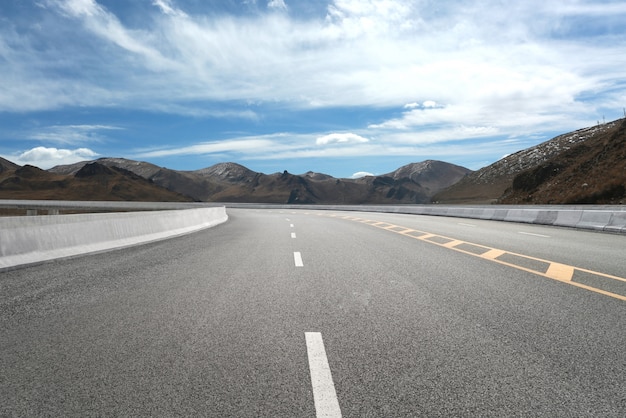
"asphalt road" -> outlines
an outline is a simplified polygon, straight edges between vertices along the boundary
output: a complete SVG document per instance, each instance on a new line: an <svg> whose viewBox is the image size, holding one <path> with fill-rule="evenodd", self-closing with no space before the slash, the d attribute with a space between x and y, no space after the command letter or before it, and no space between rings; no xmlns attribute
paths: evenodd
<svg viewBox="0 0 626 418"><path fill-rule="evenodd" d="M337 416L337 405L344 417L459 416L626 416L626 301L618 297L626 294L626 248L625 236L526 225L407 215L231 209L228 223L191 235L132 248L49 263L0 273L0 416L129 416L294 417ZM558 280L539 274L551 268Z"/></svg>

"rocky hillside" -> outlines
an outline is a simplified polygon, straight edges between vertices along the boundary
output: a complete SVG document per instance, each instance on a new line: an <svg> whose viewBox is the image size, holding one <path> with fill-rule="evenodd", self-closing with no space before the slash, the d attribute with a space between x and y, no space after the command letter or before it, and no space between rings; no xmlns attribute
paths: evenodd
<svg viewBox="0 0 626 418"><path fill-rule="evenodd" d="M511 185L499 199L499 203L512 204L626 204L626 119L623 119L602 130L598 130L583 140L575 142L547 160L529 169L523 171L514 177Z"/></svg>
<svg viewBox="0 0 626 418"><path fill-rule="evenodd" d="M573 132L561 135L535 146L510 155L490 165L468 175L452 186L436 194L433 198L433 202L451 204L463 203L482 204L520 202L524 200L528 203L545 204L571 203L566 199L554 199L544 194L541 198L538 194L534 199L527 199L529 190L525 190L526 198L521 198L519 193L512 190L514 179L521 174L539 169L553 159L571 152L581 146L590 153L599 152L599 143L615 134L624 123L624 118L610 123L578 130ZM597 182L602 183L605 178L601 173L597 171L598 178ZM554 195L560 186L556 183L550 193ZM591 195L586 201L593 203L594 199ZM608 164L610 162L597 160L599 164ZM610 164L620 164L618 159ZM583 175L581 170L574 175ZM588 182L581 178L581 184ZM581 196L582 202L586 199Z"/></svg>
<svg viewBox="0 0 626 418"><path fill-rule="evenodd" d="M27 165L10 170L3 170L0 174L0 198L5 199L76 200L136 201L193 201L190 197L166 189L130 171L116 167L110 167L96 162L85 164L73 174L60 174L43 170L33 166Z"/></svg>
<svg viewBox="0 0 626 418"><path fill-rule="evenodd" d="M3 172L15 170L19 168L19 165L15 164L10 161L7 160L0 157L0 173L4 173Z"/></svg>

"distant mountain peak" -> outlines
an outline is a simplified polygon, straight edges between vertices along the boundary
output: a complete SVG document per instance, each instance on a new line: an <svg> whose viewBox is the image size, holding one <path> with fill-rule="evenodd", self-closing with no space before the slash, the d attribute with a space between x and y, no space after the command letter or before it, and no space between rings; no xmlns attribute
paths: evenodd
<svg viewBox="0 0 626 418"><path fill-rule="evenodd" d="M28 164L23 166L16 169L15 172L16 175L25 178L33 178L45 176L47 172L35 166L29 165Z"/></svg>
<svg viewBox="0 0 626 418"><path fill-rule="evenodd" d="M393 178L396 181L409 180L418 184L429 192L434 192L450 186L458 181L471 172L469 169L453 164L435 160L426 160L421 162L407 164L384 176Z"/></svg>
<svg viewBox="0 0 626 418"><path fill-rule="evenodd" d="M18 169L20 166L8 160L4 159L0 157L0 172L14 170Z"/></svg>
<svg viewBox="0 0 626 418"><path fill-rule="evenodd" d="M77 178L83 178L90 177L98 175L111 175L115 174L114 171L105 165L98 162L91 162L93 163L88 163L83 166L74 176Z"/></svg>
<svg viewBox="0 0 626 418"><path fill-rule="evenodd" d="M222 181L237 182L248 180L255 177L258 173L255 172L242 165L233 162L217 163L210 167L194 171L194 173L203 177L216 177Z"/></svg>
<svg viewBox="0 0 626 418"><path fill-rule="evenodd" d="M419 177L424 175L429 172L443 170L447 170L454 167L463 169L463 171L469 172L470 170L464 168L453 164L435 160L427 160L420 162L410 163L399 168L392 172L385 175L393 178L396 180L403 178L408 178L412 180L416 180Z"/></svg>
<svg viewBox="0 0 626 418"><path fill-rule="evenodd" d="M309 171L302 175L302 176L310 179L319 181L324 180L333 179L333 177L329 175L321 173L310 171Z"/></svg>

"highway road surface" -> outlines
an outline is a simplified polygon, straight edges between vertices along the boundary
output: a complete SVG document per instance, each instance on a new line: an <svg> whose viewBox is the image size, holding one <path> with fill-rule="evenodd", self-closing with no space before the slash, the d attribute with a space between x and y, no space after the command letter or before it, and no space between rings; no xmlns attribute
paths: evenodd
<svg viewBox="0 0 626 418"><path fill-rule="evenodd" d="M145 245L0 272L0 416L184 416L233 417L578 416L625 417L626 409L626 236L530 225L420 216L349 212L231 209L229 222L194 234Z"/></svg>

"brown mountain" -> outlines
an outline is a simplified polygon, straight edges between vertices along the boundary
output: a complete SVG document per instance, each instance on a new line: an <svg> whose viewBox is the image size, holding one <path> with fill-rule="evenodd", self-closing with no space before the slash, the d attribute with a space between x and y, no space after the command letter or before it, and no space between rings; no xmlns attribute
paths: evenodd
<svg viewBox="0 0 626 418"><path fill-rule="evenodd" d="M409 164L399 168L393 172L385 176L391 177L396 181L405 181L409 180L418 184L427 191L427 194L431 196L438 191L456 183L472 171L467 168L435 160L427 160L422 162Z"/></svg>
<svg viewBox="0 0 626 418"><path fill-rule="evenodd" d="M358 179L338 179L325 174L309 172L302 175L295 175L287 172L270 174L258 173L236 163L222 163L196 171L177 171L158 167L148 163L116 158L104 158L96 161L104 166L124 168L170 190L185 194L201 201L229 202L270 203L363 204L370 203L428 203L434 193L454 183L467 174L470 170L447 163L436 161L428 161L408 165L382 176L371 176ZM65 166L54 167L50 172L70 174L78 171L86 162Z"/></svg>
<svg viewBox="0 0 626 418"><path fill-rule="evenodd" d="M623 176L615 173L624 163L623 153L617 152L608 153L603 147L614 148L615 143L619 149L619 132L624 123L624 118L610 123L582 129L555 137L538 145L510 155L488 166L469 174L455 184L434 195L433 201L438 203L455 204L525 203L546 204L572 203L576 202L597 203L602 202L594 197L594 193L602 193L603 188L595 189L587 187L579 197L565 197L562 190L577 182L581 184L596 184L615 183L607 175L610 171L618 184L624 184ZM558 161L558 169L562 171L565 166L583 164L587 159L594 160L597 167L596 171L567 170L571 179L563 183L552 182L549 188L544 184L541 189L545 191L535 195L535 190L545 180L552 177L548 172L552 160ZM535 178L531 181L524 179L530 176ZM561 156L570 156L561 161ZM610 169L614 166L619 168Z"/></svg>
<svg viewBox="0 0 626 418"><path fill-rule="evenodd" d="M0 157L0 173L7 171L10 171L15 170L19 168L19 165L7 160Z"/></svg>
<svg viewBox="0 0 626 418"><path fill-rule="evenodd" d="M121 158L99 158L96 162L108 167L115 167L129 171L162 187L167 189L187 196L191 196L194 200L203 201L216 190L217 185L192 171L178 171L160 167L150 163L137 161ZM54 173L67 174L76 174L88 161L84 161L73 164L56 166L47 171Z"/></svg>
<svg viewBox="0 0 626 418"><path fill-rule="evenodd" d="M28 165L12 170L6 170L0 173L0 198L6 199L77 200L137 201L193 201L189 197L166 189L130 171L120 168L107 166L94 162L83 165L75 174L57 174Z"/></svg>
<svg viewBox="0 0 626 418"><path fill-rule="evenodd" d="M442 162L429 161L424 163L410 164L384 176L372 176L359 179L338 179L325 174L309 172L302 175L291 174L286 171L269 175L255 172L235 163L222 163L193 173L203 177L215 185L215 191L205 200L216 201L241 202L343 204L428 203L433 193L457 181L467 173L468 169Z"/></svg>
<svg viewBox="0 0 626 418"><path fill-rule="evenodd" d="M622 119L608 129L597 132L585 140L576 144L535 167L524 171L513 178L512 184L499 199L499 203L512 204L621 204L626 203L626 119Z"/></svg>

